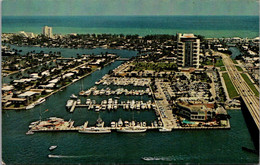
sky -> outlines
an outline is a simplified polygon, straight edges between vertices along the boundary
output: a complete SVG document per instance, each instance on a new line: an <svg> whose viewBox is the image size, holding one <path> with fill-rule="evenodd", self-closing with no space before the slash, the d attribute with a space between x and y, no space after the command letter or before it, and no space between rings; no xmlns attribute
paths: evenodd
<svg viewBox="0 0 260 165"><path fill-rule="evenodd" d="M164 15L233 15L231 16L240 15L259 15L259 4L258 0L2 0L2 16L81 16L89 15L87 16L100 15L118 15L122 16L127 15L153 15L157 16Z"/></svg>

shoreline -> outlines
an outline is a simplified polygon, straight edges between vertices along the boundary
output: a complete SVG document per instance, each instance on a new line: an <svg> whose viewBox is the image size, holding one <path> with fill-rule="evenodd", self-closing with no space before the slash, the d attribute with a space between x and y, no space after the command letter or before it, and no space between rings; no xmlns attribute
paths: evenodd
<svg viewBox="0 0 260 165"><path fill-rule="evenodd" d="M93 70L90 72L82 76L77 79L73 79L76 81L73 81L66 85L61 87L58 89L50 93L43 97L39 97L45 99L58 92L74 83L82 79L96 71L101 67L97 67L97 68L94 69L96 70ZM27 110L26 108L28 105L27 106L23 107L15 108L2 108L2 110ZM114 62L116 60L111 60L111 61L104 65L105 66ZM38 100L35 101L29 104L30 105L31 104L35 104ZM31 109L27 109L29 110Z"/></svg>

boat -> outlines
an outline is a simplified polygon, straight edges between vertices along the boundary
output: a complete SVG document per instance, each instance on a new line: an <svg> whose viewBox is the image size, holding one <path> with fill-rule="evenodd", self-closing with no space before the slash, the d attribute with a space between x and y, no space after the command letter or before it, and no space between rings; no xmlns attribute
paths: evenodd
<svg viewBox="0 0 260 165"><path fill-rule="evenodd" d="M111 127L115 127L116 126L116 122L114 121L111 122Z"/></svg>
<svg viewBox="0 0 260 165"><path fill-rule="evenodd" d="M99 116L96 123L97 128L98 127L103 127L104 126L104 122Z"/></svg>
<svg viewBox="0 0 260 165"><path fill-rule="evenodd" d="M73 105L74 101L72 100L68 100L66 106L68 109Z"/></svg>
<svg viewBox="0 0 260 165"><path fill-rule="evenodd" d="M171 132L173 130L171 129L166 128L162 128L158 130L161 132Z"/></svg>
<svg viewBox="0 0 260 165"><path fill-rule="evenodd" d="M35 133L34 132L30 130L27 132L26 131L26 135L30 135Z"/></svg>
<svg viewBox="0 0 260 165"><path fill-rule="evenodd" d="M42 103L46 101L46 99L42 98L41 98L37 100L35 104L36 105L42 104Z"/></svg>
<svg viewBox="0 0 260 165"><path fill-rule="evenodd" d="M124 121L125 128L126 127L130 126L129 125L129 122L128 121Z"/></svg>
<svg viewBox="0 0 260 165"><path fill-rule="evenodd" d="M142 157L142 160L149 161L156 160L152 157Z"/></svg>
<svg viewBox="0 0 260 165"><path fill-rule="evenodd" d="M140 133L148 131L147 130L147 128L140 127L136 127L132 126L134 127L130 126L132 127L125 127L119 128L118 127L117 132L130 133Z"/></svg>
<svg viewBox="0 0 260 165"><path fill-rule="evenodd" d="M111 133L111 130L110 129L95 127L90 127L88 128L82 129L77 132L82 133L94 133L92 134L101 133Z"/></svg>
<svg viewBox="0 0 260 165"><path fill-rule="evenodd" d="M77 99L77 105L81 104L81 100L79 99Z"/></svg>
<svg viewBox="0 0 260 165"><path fill-rule="evenodd" d="M85 90L84 92L83 90L79 92L79 95L82 96L85 94Z"/></svg>
<svg viewBox="0 0 260 165"><path fill-rule="evenodd" d="M87 99L86 102L87 106L88 105L91 103L91 99Z"/></svg>
<svg viewBox="0 0 260 165"><path fill-rule="evenodd" d="M50 152L51 151L57 148L57 146L55 145L51 146L49 148Z"/></svg>
<svg viewBox="0 0 260 165"><path fill-rule="evenodd" d="M123 126L123 122L121 118L120 117L117 125L118 127L122 127Z"/></svg>
<svg viewBox="0 0 260 165"><path fill-rule="evenodd" d="M70 97L70 98L75 99L79 98L75 95L73 93Z"/></svg>
<svg viewBox="0 0 260 165"><path fill-rule="evenodd" d="M26 110L31 109L35 107L35 104L33 103L29 105L26 107Z"/></svg>

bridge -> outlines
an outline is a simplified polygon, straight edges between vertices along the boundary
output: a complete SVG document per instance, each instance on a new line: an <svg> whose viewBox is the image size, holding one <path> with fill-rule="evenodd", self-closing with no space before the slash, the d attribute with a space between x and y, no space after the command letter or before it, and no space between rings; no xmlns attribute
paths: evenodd
<svg viewBox="0 0 260 165"><path fill-rule="evenodd" d="M260 122L259 118L260 118L259 102L258 98L245 81L238 71L230 57L222 53L217 52L219 53L218 54L222 56L223 62L227 70L229 76L238 93L239 93L244 102L256 125L258 129L258 132L260 129Z"/></svg>

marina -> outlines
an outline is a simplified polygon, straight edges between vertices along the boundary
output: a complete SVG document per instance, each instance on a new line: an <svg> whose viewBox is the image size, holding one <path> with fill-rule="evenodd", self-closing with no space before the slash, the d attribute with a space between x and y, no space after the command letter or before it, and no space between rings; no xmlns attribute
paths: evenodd
<svg viewBox="0 0 260 165"><path fill-rule="evenodd" d="M68 116L68 112L64 110L66 103L72 94L72 93L77 94L82 90L81 85L83 80L85 89L90 89L95 85L95 81L99 79L111 69L115 68L122 63L117 61L103 69L97 71L85 78L66 88L54 95L50 96L50 98L46 99L46 103L36 106L32 112L33 117L29 116L25 111L18 114L17 112L5 111L3 115L5 116L4 121L6 133L12 134L15 138L17 133L21 129L24 136L22 137L20 135L16 138L21 138L31 141L32 138L37 144L34 146L41 151L42 156L46 154L42 146L45 148L49 148L53 143L42 144L47 139L56 142L55 144L59 146L57 151L66 150L64 146L68 147L74 152L83 156L84 154L81 149L79 152L78 148L84 149L88 153L93 153L92 147L97 147L101 145L105 153L112 155L110 152L112 147L119 145L129 145L132 150L136 150L136 147L130 145L133 144L139 144L144 147L142 152L138 152L135 156L138 160L140 156L144 157L155 156L157 152L153 152L153 147L160 148L163 144L165 147L161 150L166 154L170 148L168 143L170 140L174 148L178 147L180 144L185 146L189 140L194 141L194 138L189 136L185 137L185 141L172 141L172 139L178 139L182 132L177 130L199 130L200 138L196 138L197 141L206 145L213 145L210 141L214 138L218 138L220 140L227 138L239 144L241 143L237 141L241 141L250 148L252 144L246 141L249 137L243 123L243 116L241 116L240 111L231 111L232 119L232 127L231 132L214 130L216 127L182 127L178 128L177 126L169 133L167 133L167 138L161 131L166 131L162 129L159 131L158 122L153 121L158 118L159 110L147 111L121 111L122 107L116 111L99 111L99 113L105 121L105 128L111 128L111 133L91 135L84 133L79 133L80 126L87 128L96 127L95 123L97 119L97 113L93 110L89 111L84 107L77 107L75 111ZM65 121L69 121L70 117L74 122L76 128L64 128L58 126L57 129L49 128L41 129L41 131L29 131L28 130L28 125L32 122L25 124L27 126L21 128L21 123L16 123L16 119L21 117L26 118L29 122L33 118L33 122L39 120L39 113L40 109L50 109L46 112L43 112L42 119L51 116L63 116ZM127 133L120 133L116 131L118 119L122 117L123 126L129 124L133 119L131 114L134 112L135 121L146 122L147 131L142 133L134 133L132 136L136 138L129 138ZM111 98L124 101L129 100L133 100L123 94L118 96L114 95L107 96L102 94L102 97L91 94L87 97L79 97L81 100L81 104L85 104L87 99L94 100L100 104L102 100L108 100L111 96ZM11 140L5 139L4 147L6 148L5 152L14 152L7 148L14 145ZM62 162L67 163L62 159L50 159L48 157L43 158L43 162L47 162L52 161L57 163ZM103 143L104 137L109 137L112 137L110 143ZM143 102L146 102L152 99L143 94ZM224 145L235 149L235 146L227 142L223 142ZM152 146L145 145L149 143L149 139L154 139L155 141ZM68 143L67 137L77 141L77 143ZM236 136L242 132L243 134L242 140L238 140ZM198 135L197 131L185 132L192 135ZM90 159L93 160L96 158L90 157L82 158L84 162ZM123 148L114 152L118 154L124 152ZM59 155L74 155L68 152L65 152ZM26 164L31 161L18 159ZM20 128L16 129L15 133L8 130L15 128ZM35 152L35 149L28 149L31 153ZM222 149L219 146L215 146L216 150ZM178 155L178 152L172 151L173 154ZM202 146L195 146L201 150ZM119 162L124 162L124 160L120 158ZM211 131L206 133L207 129L211 129ZM94 150L95 154L99 154L100 151L96 152ZM15 117L13 118L7 117L11 115ZM79 161L79 159L75 159L75 163ZM195 154L198 152L188 151ZM39 159L30 158L36 161ZM58 102L50 101L54 99ZM156 143L156 141L160 142L160 145ZM22 146L23 144L18 142L18 144ZM237 152L242 154L242 150ZM28 132L26 136L25 131L28 131ZM37 138L33 138L36 134ZM143 160L137 162L141 163ZM75 101L76 99L71 99Z"/></svg>
<svg viewBox="0 0 260 165"><path fill-rule="evenodd" d="M233 0L220 2L191 0L186 3L173 0L162 3L157 1L137 2L114 1L108 0L102 2L94 0L61 2L24 0L23 4L3 1L2 32L2 123L2 164L213 164L259 164L259 104L256 99L259 95L259 35L259 3L254 1Z"/></svg>
<svg viewBox="0 0 260 165"><path fill-rule="evenodd" d="M112 89L108 87L104 89L105 88L98 90L96 86L93 87L85 91L83 91L79 92L79 95L82 96L87 96L91 95L91 94L96 96L97 95L101 96L103 95L107 95L107 96L111 95L115 95L120 96L118 95L133 96L138 96L147 95L151 96L152 94L152 93L149 87L144 90L130 90L122 88L119 88L115 90L110 90ZM123 84L123 82L119 82L119 84ZM114 83L113 85L115 85Z"/></svg>
<svg viewBox="0 0 260 165"><path fill-rule="evenodd" d="M230 129L230 124L229 124L225 127L209 127L211 126L205 127L183 127L177 126L171 129L170 129L163 126L162 122L158 121L151 122L150 125L146 125L146 122L124 121L123 122L120 118L118 122L112 121L110 125L111 126L104 126L104 123L101 118L98 118L98 119L95 126L92 126L88 127L88 121L85 122L84 125L78 126L74 126L74 121L68 120L70 121L64 121L64 119L54 117L50 117L48 120L44 121L39 121L33 122L30 124L28 132L25 134L29 135L34 133L35 132L45 132L74 131L81 133L99 134L99 133L103 134L104 133L110 133L114 131L122 133L140 133L145 132L148 130L157 130L160 132L168 132L172 131L172 129L181 130L188 130L186 129L195 130L216 129Z"/></svg>
<svg viewBox="0 0 260 165"><path fill-rule="evenodd" d="M121 108L125 110L139 110L137 111L144 110L148 110L155 109L155 104L150 100L146 101L148 102L132 100L122 101L119 102L119 100L110 98L110 99L101 101L101 104L97 104L95 100L88 99L86 100L86 104L77 104L76 100L72 103L71 104L70 112L73 112L76 106L77 107L84 107L88 109L89 110L95 110L96 112L108 110L109 111L114 110L118 110L116 109Z"/></svg>

